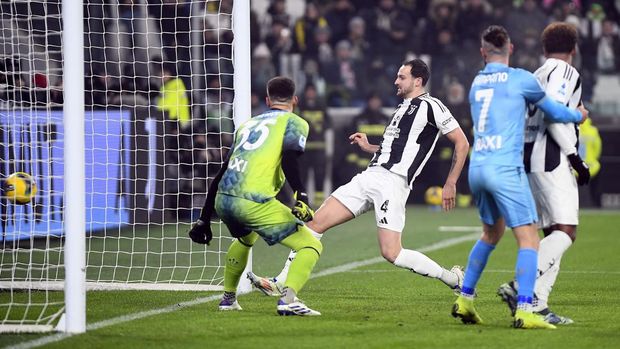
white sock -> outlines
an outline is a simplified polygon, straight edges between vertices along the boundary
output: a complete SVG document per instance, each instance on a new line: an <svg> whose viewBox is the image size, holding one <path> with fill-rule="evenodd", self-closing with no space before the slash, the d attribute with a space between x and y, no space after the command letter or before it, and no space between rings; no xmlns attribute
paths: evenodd
<svg viewBox="0 0 620 349"><path fill-rule="evenodd" d="M449 286L453 287L458 284L458 277L453 273L443 268L437 263L425 255L417 251L405 249L402 249L393 264L402 268L408 269L420 275L439 279Z"/></svg>
<svg viewBox="0 0 620 349"><path fill-rule="evenodd" d="M547 308L548 298L558 275L562 256L571 245L572 241L567 234L559 230L555 230L549 235L541 240L538 253L538 275L535 286L535 293L538 299L535 305L534 311L539 311Z"/></svg>
<svg viewBox="0 0 620 349"><path fill-rule="evenodd" d="M297 251L293 250L291 250L288 256L283 268L279 274L275 277L275 280L279 283L284 284L286 280L288 273L290 265L294 259L297 253ZM320 240L321 239L323 234L320 234L314 231L308 227L306 225L306 227L316 239Z"/></svg>

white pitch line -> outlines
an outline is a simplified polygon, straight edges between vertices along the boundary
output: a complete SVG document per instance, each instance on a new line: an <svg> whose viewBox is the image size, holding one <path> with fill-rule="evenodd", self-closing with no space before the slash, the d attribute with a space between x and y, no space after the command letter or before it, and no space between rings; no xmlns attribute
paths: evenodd
<svg viewBox="0 0 620 349"><path fill-rule="evenodd" d="M202 297L189 301L179 303L165 307L121 316L97 322L86 326L86 330L90 331L116 325L123 323L148 317L173 312L185 308L206 303L220 299L220 294L207 297ZM385 260L381 257L376 257L369 259L345 264L335 267L323 270L312 275L312 279L344 272L360 267L378 263ZM76 335L69 333L60 333L6 347L8 349L28 349L60 341ZM478 238L480 234L476 233L454 238L448 239L417 249L421 252L429 252L445 248L459 244L463 242L472 241Z"/></svg>
<svg viewBox="0 0 620 349"><path fill-rule="evenodd" d="M480 226L439 226L438 229L441 232L475 232L482 233L482 227Z"/></svg>

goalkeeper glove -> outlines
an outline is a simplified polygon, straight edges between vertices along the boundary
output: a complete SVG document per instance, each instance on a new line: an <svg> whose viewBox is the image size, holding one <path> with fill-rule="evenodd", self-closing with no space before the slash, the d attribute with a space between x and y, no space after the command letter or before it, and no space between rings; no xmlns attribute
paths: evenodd
<svg viewBox="0 0 620 349"><path fill-rule="evenodd" d="M587 165L576 152L567 156L572 168L576 171L578 175L577 180L578 185L582 186L589 183L590 177L589 167Z"/></svg>
<svg viewBox="0 0 620 349"><path fill-rule="evenodd" d="M304 222L307 222L313 219L314 211L310 208L308 200L308 194L301 192L295 192L295 198L296 202L294 206L291 210L294 216Z"/></svg>
<svg viewBox="0 0 620 349"><path fill-rule="evenodd" d="M189 232L189 235L192 241L196 243L209 245L209 244L213 237L211 229L210 224L205 222L200 219L198 219Z"/></svg>

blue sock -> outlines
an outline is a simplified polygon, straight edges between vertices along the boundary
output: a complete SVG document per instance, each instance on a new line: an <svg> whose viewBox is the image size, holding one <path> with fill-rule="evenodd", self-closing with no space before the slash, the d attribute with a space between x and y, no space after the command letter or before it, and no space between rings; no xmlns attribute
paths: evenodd
<svg viewBox="0 0 620 349"><path fill-rule="evenodd" d="M495 245L489 244L481 240L478 240L471 250L469 257L462 288L462 294L473 296L476 285L487 263L490 254L495 249Z"/></svg>
<svg viewBox="0 0 620 349"><path fill-rule="evenodd" d="M518 304L523 303L531 304L532 302L537 270L537 261L538 255L536 250L527 248L523 248L518 251L516 266L516 280L518 284L518 295L517 300Z"/></svg>

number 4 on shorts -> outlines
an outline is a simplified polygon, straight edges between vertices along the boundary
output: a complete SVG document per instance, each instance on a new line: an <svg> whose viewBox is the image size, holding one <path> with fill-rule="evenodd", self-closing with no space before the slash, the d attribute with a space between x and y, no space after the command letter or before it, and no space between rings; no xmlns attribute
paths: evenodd
<svg viewBox="0 0 620 349"><path fill-rule="evenodd" d="M381 205L380 210L384 212L387 212L388 208L389 200L387 200Z"/></svg>

